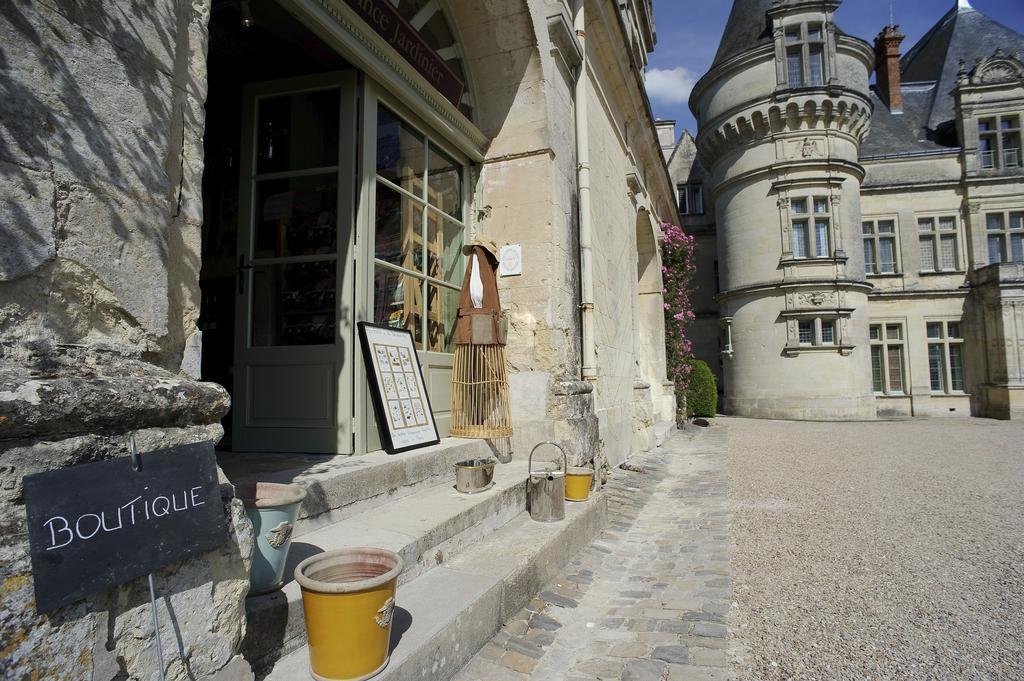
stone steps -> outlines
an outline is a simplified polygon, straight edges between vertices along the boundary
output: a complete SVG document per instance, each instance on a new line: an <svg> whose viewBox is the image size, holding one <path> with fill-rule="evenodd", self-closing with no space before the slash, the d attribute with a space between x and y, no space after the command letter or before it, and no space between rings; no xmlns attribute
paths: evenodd
<svg viewBox="0 0 1024 681"><path fill-rule="evenodd" d="M306 533L292 542L285 574L285 584L282 590L246 599L248 628L242 652L259 669L304 644L305 627L299 587L292 577L295 566L305 558L327 550L357 546L370 546L392 550L402 556L406 567L398 581L404 584L437 565L446 563L520 514L526 506L527 462L515 461L496 467L494 484L489 490L473 495L460 494L454 489L453 478L439 485L423 488L343 520Z"/></svg>
<svg viewBox="0 0 1024 681"><path fill-rule="evenodd" d="M483 440L445 438L437 445L394 455L380 451L358 456L326 456L267 453L220 453L217 461L232 482L239 487L257 482L298 483L308 490L293 532L295 538L429 487L454 479L453 464L464 459L491 457L492 453Z"/></svg>
<svg viewBox="0 0 1024 681"><path fill-rule="evenodd" d="M501 624L521 609L579 551L598 533L605 523L607 503L603 494L595 493L587 503L566 503L566 519L552 524L536 522L524 511L477 543L444 563L401 585L397 593L390 665L376 679L391 681L443 681L450 678L493 636ZM308 649L303 645L280 659L264 677L268 681L292 681L309 678Z"/></svg>

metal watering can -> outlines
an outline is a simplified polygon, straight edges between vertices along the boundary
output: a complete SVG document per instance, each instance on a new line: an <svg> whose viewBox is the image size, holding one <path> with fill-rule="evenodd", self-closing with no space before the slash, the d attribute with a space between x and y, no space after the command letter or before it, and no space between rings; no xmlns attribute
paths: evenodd
<svg viewBox="0 0 1024 681"><path fill-rule="evenodd" d="M528 481L528 494L529 512L533 520L544 522L560 521L564 519L565 477L567 466L567 457L562 447L555 442L540 442L531 450L528 461L529 476ZM563 460L561 470L542 469L534 470L532 463L532 457L535 450L544 445L550 445L556 447L562 454Z"/></svg>

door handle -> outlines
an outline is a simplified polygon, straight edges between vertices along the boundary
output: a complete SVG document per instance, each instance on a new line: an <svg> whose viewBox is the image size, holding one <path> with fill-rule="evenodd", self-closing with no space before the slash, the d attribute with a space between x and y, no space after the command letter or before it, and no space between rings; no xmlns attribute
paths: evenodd
<svg viewBox="0 0 1024 681"><path fill-rule="evenodd" d="M245 284L247 272L252 269L252 265L245 264L245 255L239 255L239 262L237 270L238 286L238 294L243 294L245 289Z"/></svg>

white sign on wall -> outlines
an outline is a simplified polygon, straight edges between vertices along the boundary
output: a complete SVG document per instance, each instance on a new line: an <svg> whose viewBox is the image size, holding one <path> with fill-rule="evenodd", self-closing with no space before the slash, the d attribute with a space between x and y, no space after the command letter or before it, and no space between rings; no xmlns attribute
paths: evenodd
<svg viewBox="0 0 1024 681"><path fill-rule="evenodd" d="M498 274L503 277L510 276L517 276L522 274L522 248L520 244L509 244L501 247L499 255L499 267Z"/></svg>

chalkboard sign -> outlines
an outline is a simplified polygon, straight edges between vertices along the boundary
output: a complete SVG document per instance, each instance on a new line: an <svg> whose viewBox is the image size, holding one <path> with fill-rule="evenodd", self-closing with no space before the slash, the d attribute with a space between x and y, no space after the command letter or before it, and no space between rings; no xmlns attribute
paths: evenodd
<svg viewBox="0 0 1024 681"><path fill-rule="evenodd" d="M228 540L227 529L219 489L213 445L208 442L175 447L141 455L141 470L134 470L130 457L82 465L25 476L24 488L37 612L48 612L87 596L146 574L171 563L215 548Z"/></svg>

